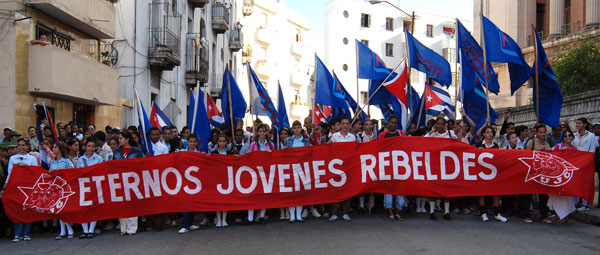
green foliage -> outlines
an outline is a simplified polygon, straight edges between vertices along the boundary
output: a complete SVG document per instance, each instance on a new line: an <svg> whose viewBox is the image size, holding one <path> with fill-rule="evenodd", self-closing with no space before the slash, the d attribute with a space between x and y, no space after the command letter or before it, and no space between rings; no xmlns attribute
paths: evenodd
<svg viewBox="0 0 600 255"><path fill-rule="evenodd" d="M572 45L563 47L563 52L552 59L551 64L556 76L562 92L563 96L567 96L600 89L600 44L597 37L593 38L583 38Z"/></svg>

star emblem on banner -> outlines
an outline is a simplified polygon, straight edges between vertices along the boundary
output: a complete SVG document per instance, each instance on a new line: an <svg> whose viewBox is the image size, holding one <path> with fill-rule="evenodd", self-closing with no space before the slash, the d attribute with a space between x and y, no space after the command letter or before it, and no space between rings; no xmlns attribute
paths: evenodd
<svg viewBox="0 0 600 255"><path fill-rule="evenodd" d="M523 157L517 158L529 168L524 182L528 182L532 180L545 186L554 187L558 187L567 183L572 179L574 171L579 170L579 169L567 161L560 157L546 152L538 151L534 151L532 157Z"/></svg>
<svg viewBox="0 0 600 255"><path fill-rule="evenodd" d="M75 194L71 189L70 185L63 178L45 173L43 173L32 187L27 187L19 186L18 189L24 194L26 198L23 203L23 210L32 209L40 213L57 214L65 207L69 197Z"/></svg>

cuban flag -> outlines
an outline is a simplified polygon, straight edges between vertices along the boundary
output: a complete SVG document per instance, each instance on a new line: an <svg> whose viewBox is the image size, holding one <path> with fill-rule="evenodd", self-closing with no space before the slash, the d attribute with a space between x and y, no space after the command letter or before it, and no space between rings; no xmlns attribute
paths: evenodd
<svg viewBox="0 0 600 255"><path fill-rule="evenodd" d="M210 123L213 127L214 128L218 128L224 123L224 119L222 115L214 101L207 92L206 96L207 110L207 115Z"/></svg>
<svg viewBox="0 0 600 255"><path fill-rule="evenodd" d="M151 126L150 121L146 113L136 88L134 87L134 91L136 99L136 107L138 116L140 133L142 146L142 151L148 155L153 156L153 151L151 147L151 141L149 133Z"/></svg>
<svg viewBox="0 0 600 255"><path fill-rule="evenodd" d="M403 63L401 63L402 70L391 80L383 84L385 88L392 94L396 97L397 103L395 108L401 108L399 109L394 109L394 112L398 114L400 119L399 124L403 132L406 132L408 120L408 92L410 88L408 81L408 76L406 60L403 60Z"/></svg>
<svg viewBox="0 0 600 255"><path fill-rule="evenodd" d="M152 127L156 127L160 128L166 126L170 127L173 126L171 122L167 117L153 101L152 106L152 108L150 116L150 124Z"/></svg>
<svg viewBox="0 0 600 255"><path fill-rule="evenodd" d="M329 108L329 114L327 115L321 110L317 104L314 104L314 111L313 109L314 115L314 123L316 127L322 123L327 123L327 121L329 117L331 114L331 108L327 106L325 106L325 108Z"/></svg>
<svg viewBox="0 0 600 255"><path fill-rule="evenodd" d="M425 104L425 108L428 114L435 116L439 115L442 112L444 112L448 118L454 118L454 114L455 105L448 92L438 86L433 86L426 84Z"/></svg>

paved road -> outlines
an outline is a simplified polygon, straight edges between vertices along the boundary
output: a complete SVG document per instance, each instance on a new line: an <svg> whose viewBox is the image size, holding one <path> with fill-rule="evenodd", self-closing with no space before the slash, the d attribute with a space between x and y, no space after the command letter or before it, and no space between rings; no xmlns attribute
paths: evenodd
<svg viewBox="0 0 600 255"><path fill-rule="evenodd" d="M424 215L411 215L403 222L388 222L382 213L371 217L354 215L352 222L341 221L330 223L323 219L309 219L303 224L289 224L284 221L275 220L266 225L244 226L235 226L223 229L205 228L182 235L178 235L175 228L170 228L162 232L145 232L132 236L120 237L116 231L106 232L90 240L54 240L53 235L34 236L33 241L14 244L7 240L0 240L0 254L117 254L326 254L574 254L600 254L600 227L575 222L570 225L548 225L541 223L526 224L516 218L507 223L493 222L482 223L477 216L455 216L453 221L431 221Z"/></svg>

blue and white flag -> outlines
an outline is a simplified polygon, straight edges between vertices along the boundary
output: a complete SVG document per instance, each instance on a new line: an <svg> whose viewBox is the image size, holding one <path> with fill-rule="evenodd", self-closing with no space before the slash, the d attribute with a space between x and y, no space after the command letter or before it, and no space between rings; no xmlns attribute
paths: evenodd
<svg viewBox="0 0 600 255"><path fill-rule="evenodd" d="M539 89L535 89L538 85L533 78L533 85L534 83L533 92L534 110L537 110L537 90L539 90L539 120L552 127L558 127L560 123L560 115L563 102L562 94L556 77L551 66L540 39L539 38L536 29L535 32L537 49ZM535 75L535 66L533 67L534 72L533 75Z"/></svg>

